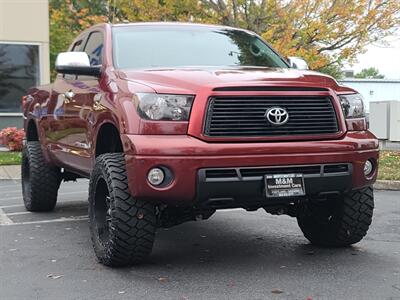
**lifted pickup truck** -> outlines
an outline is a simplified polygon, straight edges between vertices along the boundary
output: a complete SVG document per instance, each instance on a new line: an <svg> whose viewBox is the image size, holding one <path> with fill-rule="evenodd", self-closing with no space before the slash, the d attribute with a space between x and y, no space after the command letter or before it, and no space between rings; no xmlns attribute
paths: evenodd
<svg viewBox="0 0 400 300"><path fill-rule="evenodd" d="M331 77L311 71L295 69L304 65L304 61L296 58L287 61L254 33L229 27L174 23L139 23L118 25L104 24L95 26L80 34L67 51L59 54L56 63L57 77L53 84L32 88L23 99L26 136L22 167L22 186L25 206L28 211L51 211L55 206L60 182L82 177L89 178L89 213L91 238L98 261L109 266L123 266L142 262L151 253L157 228L173 226L186 221L208 219L217 209L242 208L251 211L261 208L271 214L285 214L295 217L306 238L313 244L324 246L346 246L359 242L366 234L372 219L374 202L372 185L376 179L378 159L378 140L368 131L362 96L355 91L340 85Z"/></svg>

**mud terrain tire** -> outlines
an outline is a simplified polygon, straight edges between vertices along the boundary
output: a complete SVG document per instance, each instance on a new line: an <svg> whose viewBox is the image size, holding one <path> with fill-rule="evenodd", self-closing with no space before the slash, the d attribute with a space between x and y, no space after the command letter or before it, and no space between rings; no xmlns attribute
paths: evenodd
<svg viewBox="0 0 400 300"><path fill-rule="evenodd" d="M46 164L42 151L40 143L35 141L31 141L26 143L22 152L21 175L22 188L24 205L28 211L39 212L52 211L56 205L57 199L57 195L60 183L60 172L59 168Z"/></svg>
<svg viewBox="0 0 400 300"><path fill-rule="evenodd" d="M313 244L321 246L334 247L343 247L351 245L360 241L366 235L372 220L374 206L373 187L368 187L358 190L352 191L329 201L329 203L324 202L320 203L307 203L297 218L298 223L305 237Z"/></svg>
<svg viewBox="0 0 400 300"><path fill-rule="evenodd" d="M124 155L121 153L108 153L100 155L97 159L90 179L89 190L89 217L91 237L94 249L99 262L105 265L115 267L127 266L144 262L151 253L155 236L156 228L156 219L155 206L151 203L135 199L131 196L128 186Z"/></svg>

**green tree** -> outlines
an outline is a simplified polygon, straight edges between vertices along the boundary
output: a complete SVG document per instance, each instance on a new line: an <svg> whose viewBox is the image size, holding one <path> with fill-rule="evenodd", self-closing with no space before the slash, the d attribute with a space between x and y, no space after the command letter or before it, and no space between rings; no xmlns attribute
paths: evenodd
<svg viewBox="0 0 400 300"><path fill-rule="evenodd" d="M369 67L371 68L365 68L361 70L361 72L355 74L355 78L374 79L382 79L386 77L380 73L379 70L373 67Z"/></svg>

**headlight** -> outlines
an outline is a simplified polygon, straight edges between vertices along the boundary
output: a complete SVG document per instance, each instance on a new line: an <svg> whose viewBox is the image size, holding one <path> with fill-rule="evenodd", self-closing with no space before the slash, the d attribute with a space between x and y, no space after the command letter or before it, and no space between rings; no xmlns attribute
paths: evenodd
<svg viewBox="0 0 400 300"><path fill-rule="evenodd" d="M138 102L137 107L138 112L142 118L152 120L162 120L183 121L187 121L189 118L191 108L193 102L194 96L190 95L175 95L167 94L145 93L139 93L133 98Z"/></svg>
<svg viewBox="0 0 400 300"><path fill-rule="evenodd" d="M341 95L339 96L341 103L342 108L345 118L360 118L365 117L365 112L363 98L360 94L356 93L356 94Z"/></svg>

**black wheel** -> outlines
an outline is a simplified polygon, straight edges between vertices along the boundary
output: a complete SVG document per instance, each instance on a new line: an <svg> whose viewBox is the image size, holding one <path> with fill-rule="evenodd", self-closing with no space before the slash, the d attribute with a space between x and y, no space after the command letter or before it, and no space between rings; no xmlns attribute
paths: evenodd
<svg viewBox="0 0 400 300"><path fill-rule="evenodd" d="M59 168L46 164L45 160L42 153L40 142L33 141L35 142L28 142L24 147L22 154L21 175L23 198L24 204L27 210L35 212L44 211L50 211L54 209L57 201L57 195L60 183L60 172Z"/></svg>
<svg viewBox="0 0 400 300"><path fill-rule="evenodd" d="M366 235L372 220L374 206L373 187L367 187L362 189L349 192L340 197L319 203L315 203L311 202L305 205L304 209L300 212L297 218L300 227L305 237L313 244L321 246L344 247L358 242Z"/></svg>
<svg viewBox="0 0 400 300"><path fill-rule="evenodd" d="M95 166L91 175L89 187L89 217L91 237L94 249L99 262L105 265L114 267L131 265L143 262L151 253L155 236L156 228L156 219L155 206L150 203L136 199L131 196L128 188L124 155L121 153L109 153L98 156Z"/></svg>

